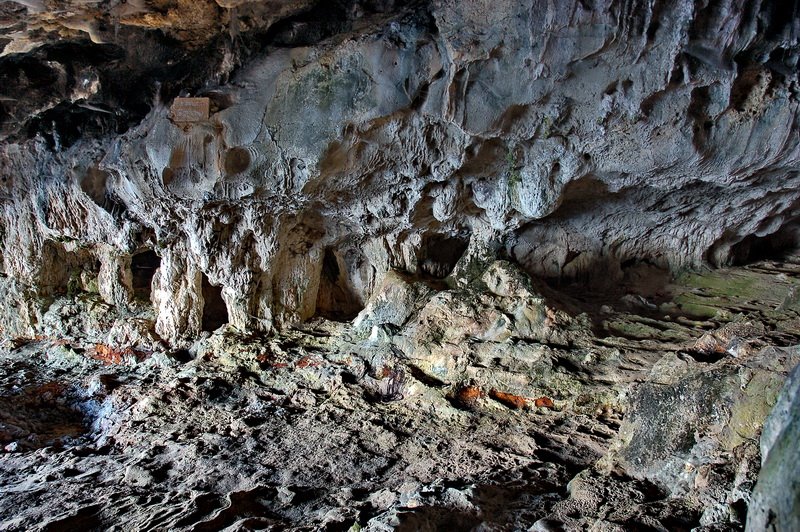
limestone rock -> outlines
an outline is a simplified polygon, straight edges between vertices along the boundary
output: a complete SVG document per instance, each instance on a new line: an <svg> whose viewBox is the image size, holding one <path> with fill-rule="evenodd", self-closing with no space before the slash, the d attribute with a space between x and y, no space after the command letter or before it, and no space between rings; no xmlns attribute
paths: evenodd
<svg viewBox="0 0 800 532"><path fill-rule="evenodd" d="M408 280L398 273L391 271L384 276L381 286L376 289L373 295L353 322L356 328L369 328L376 325L389 324L399 328L404 325L406 321L431 295L433 291L421 282L416 282L412 279Z"/></svg>
<svg viewBox="0 0 800 532"><path fill-rule="evenodd" d="M747 523L747 531L766 530L791 530L800 527L800 487L798 466L800 459L797 442L800 437L800 403L798 392L800 388L800 366L794 369L785 384L771 413L765 422L761 440L762 468L755 486L749 508Z"/></svg>
<svg viewBox="0 0 800 532"><path fill-rule="evenodd" d="M305 527L343 529L740 529L756 476L759 432L786 374L798 362L800 259L757 260L798 246L800 136L800 20L796 1L598 0L330 0L117 0L101 1L26 0L0 3L0 336L0 474L4 527L16 529L260 529ZM770 519L792 523L790 467L797 424L781 405L763 435L764 467L754 501L751 529ZM744 264L750 266L713 272L704 268Z"/></svg>
<svg viewBox="0 0 800 532"><path fill-rule="evenodd" d="M70 284L98 292L108 304L125 307L133 296L132 259L147 251L161 258L151 293L159 336L175 345L226 322L241 330L264 331L285 327L318 315L350 320L360 312L390 269L447 279L463 254L489 248L522 264L529 273L554 278L594 277L608 283L619 279L625 261L645 260L668 269L741 261L763 249L789 244L795 240L799 143L792 133L797 113L797 21L775 3L695 5L694 1L636 3L629 10L610 0L591 6L581 2L441 2L394 2L197 2L77 4L62 10L39 2L5 3L2 12L11 22L3 36L4 91L0 154L4 271L11 279L40 292L66 290ZM203 103L203 112L190 122L169 119L176 97ZM16 331L36 326L31 310L19 309Z"/></svg>
<svg viewBox="0 0 800 532"><path fill-rule="evenodd" d="M513 340L533 341L543 343L558 342L570 318L549 308L543 298L534 291L530 283L520 271L509 263L498 261L489 266L480 278L481 282L462 289L446 290L436 293L401 331L395 342L412 362L434 378L446 381L463 378L472 356L467 346L487 345L507 354Z"/></svg>
<svg viewBox="0 0 800 532"><path fill-rule="evenodd" d="M775 404L786 375L800 360L797 348L784 349L768 348L751 356L741 365L734 365L725 359L710 365L703 364L688 371L681 369L673 379L659 383L649 383L638 386L632 394L627 406L628 413L620 429L619 437L609 454L602 461L605 468L618 468L634 478L655 483L677 497L694 491L699 499L723 501L715 517L710 510L705 518L709 522L727 522L731 514L728 505L743 505L749 502L748 490L737 487L743 483L753 484L755 465L751 463L756 453L751 444L758 436L771 407ZM727 480L735 478L734 490L725 494Z"/></svg>

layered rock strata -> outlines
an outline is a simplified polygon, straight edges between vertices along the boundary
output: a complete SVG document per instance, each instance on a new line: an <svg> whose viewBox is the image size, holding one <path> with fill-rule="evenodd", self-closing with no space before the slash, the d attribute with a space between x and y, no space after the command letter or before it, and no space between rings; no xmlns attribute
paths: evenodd
<svg viewBox="0 0 800 532"><path fill-rule="evenodd" d="M87 337L65 334L7 343L0 358L0 480L0 529L240 530L277 528L292 530L585 530L744 530L762 530L770 523L789 530L798 508L792 503L796 376L785 377L800 360L798 306L793 294L800 280L800 263L762 263L748 268L687 275L660 287L658 297L632 282L626 288L639 297L590 294L577 299L540 289L509 263L495 262L476 280L460 288L435 291L389 275L356 326L320 319L272 336L237 334L232 328L222 329L185 350L118 348L103 343L84 348ZM80 329L81 313L60 320ZM407 294L390 301L382 294Z"/></svg>

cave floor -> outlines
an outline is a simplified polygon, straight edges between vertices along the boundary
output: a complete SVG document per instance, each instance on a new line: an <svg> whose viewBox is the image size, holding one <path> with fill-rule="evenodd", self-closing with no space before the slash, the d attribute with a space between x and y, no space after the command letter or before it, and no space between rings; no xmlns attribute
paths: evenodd
<svg viewBox="0 0 800 532"><path fill-rule="evenodd" d="M585 312L584 328L574 330L574 341L516 346L537 354L529 360L472 357L462 373L475 379L437 380L380 341L355 334L352 325L320 320L268 337L243 336L225 327L185 351L103 357L83 348L79 338L36 338L7 340L0 365L0 530L705 530L742 529L747 497L758 468L758 414L731 444L724 431L708 431L720 444L706 454L687 488L675 489L668 484L669 459L649 460L636 454L630 438L658 432L659 414L643 424L637 410L652 407L635 391L657 384L657 390L707 374L724 383L728 375L759 377L767 367L766 388L778 386L787 366L796 361L800 332L800 259L790 257L736 268L688 273L655 283L647 271L632 272L615 294L565 290L546 294L572 313ZM482 385L492 373L535 380L532 396ZM656 405L691 418L692 395L683 391L676 402ZM486 346L471 343L460 347L478 352Z"/></svg>

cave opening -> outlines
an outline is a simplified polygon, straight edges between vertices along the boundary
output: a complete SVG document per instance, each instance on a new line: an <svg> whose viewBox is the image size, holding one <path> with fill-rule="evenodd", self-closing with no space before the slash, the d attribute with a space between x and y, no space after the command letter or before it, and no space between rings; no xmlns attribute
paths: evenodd
<svg viewBox="0 0 800 532"><path fill-rule="evenodd" d="M97 279L101 264L89 250L73 246L69 250L63 241L45 240L42 250L42 263L39 275L38 288L40 294L50 296L75 296L82 292L97 292Z"/></svg>
<svg viewBox="0 0 800 532"><path fill-rule="evenodd" d="M800 228L799 224L788 224L772 234L763 236L749 235L731 247L728 261L730 265L738 266L765 260L779 260L785 257L789 253L798 249L798 232Z"/></svg>
<svg viewBox="0 0 800 532"><path fill-rule="evenodd" d="M354 271L361 271L363 264L361 260L355 260L346 253L343 255L331 248L327 248L324 252L316 305L316 315L334 321L343 322L353 320L364 307L362 299L354 288L348 260L352 263Z"/></svg>
<svg viewBox="0 0 800 532"><path fill-rule="evenodd" d="M88 196L98 205L103 207L107 196L107 183L109 175L108 173L94 166L88 169L80 182L81 190Z"/></svg>
<svg viewBox="0 0 800 532"><path fill-rule="evenodd" d="M226 305L222 296L222 286L212 285L205 274L202 274L202 291L203 301L202 324L201 326L203 331L213 332L229 322L229 318Z"/></svg>
<svg viewBox="0 0 800 532"><path fill-rule="evenodd" d="M108 181L110 177L109 173L95 166L88 168L80 182L81 191L94 201L93 202L106 211L115 216L122 214L126 211L126 207L113 192L108 189Z"/></svg>
<svg viewBox="0 0 800 532"><path fill-rule="evenodd" d="M133 255L131 262L132 284L134 295L138 300L149 301L151 297L152 289L152 284L156 271L160 268L161 262L161 258L152 250L146 250Z"/></svg>
<svg viewBox="0 0 800 532"><path fill-rule="evenodd" d="M428 234L423 237L418 263L418 267L421 274L438 279L443 279L451 273L460 259L466 251L470 240L459 235L435 234Z"/></svg>

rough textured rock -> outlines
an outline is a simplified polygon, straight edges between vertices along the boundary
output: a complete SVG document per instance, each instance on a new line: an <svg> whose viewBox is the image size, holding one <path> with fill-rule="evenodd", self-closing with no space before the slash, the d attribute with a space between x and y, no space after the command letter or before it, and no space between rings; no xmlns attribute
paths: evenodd
<svg viewBox="0 0 800 532"><path fill-rule="evenodd" d="M228 326L195 342L190 349L170 350L152 340L148 327L122 327L133 320L115 320L113 338L131 343L125 349L98 342L92 330L74 337L89 311L65 313L55 336L15 340L0 356L0 486L0 521L5 529L249 529L253 528L403 530L433 529L536 530L742 530L747 514L772 504L762 481L751 498L759 466L758 433L792 363L798 359L797 311L774 304L800 281L799 263L761 263L745 268L690 274L660 288L659 311L632 279L626 295L564 294L540 286L506 261L492 261L470 280L452 279L453 287L414 286L396 274L386 276L381 294L407 294L408 315L398 315L383 295L369 303L359 325L317 319L274 335L245 335ZM780 449L781 427L790 397L787 391L767 425L763 446ZM444 373L422 363L450 344L462 348ZM688 317L677 311L690 295L704 300L703 317ZM749 287L742 295L721 293L733 276ZM423 326L441 330L439 336L418 334ZM776 481L793 469L775 465ZM53 306L61 309L73 299L61 295ZM785 277L764 273L780 268Z"/></svg>
<svg viewBox="0 0 800 532"><path fill-rule="evenodd" d="M737 261L793 241L796 212L798 20L792 3L596 2L472 2L337 2L326 8L302 3L112 3L51 14L41 3L3 4L9 21L3 59L8 64L2 154L4 271L19 307L11 331L35 328L40 316L25 294L28 287L64 288L70 278L97 276L97 289L107 303L123 307L132 295L129 261L142 251L155 251L161 262L152 289L158 333L172 344L202 332L205 301L216 309L205 325L227 321L243 331L282 327L336 309L348 318L358 313L390 269L445 278L466 250L501 249L532 273L553 277L621 278L621 266L639 259L670 268ZM191 123L170 120L171 99L178 94L209 99L211 116ZM113 80L126 75L138 92L124 91Z"/></svg>
<svg viewBox="0 0 800 532"><path fill-rule="evenodd" d="M668 355L656 364L651 381L636 388L626 408L627 414L619 432L619 439L603 459L604 467L618 468L631 477L652 482L674 497L687 496L697 499L705 509L700 519L702 525L730 522L742 526L758 466L757 461L758 452L754 443L771 408L775 404L784 375L800 362L800 355L795 348L785 351L768 348L743 360L723 360L712 365L700 364L700 369L677 356Z"/></svg>
<svg viewBox="0 0 800 532"><path fill-rule="evenodd" d="M789 457L797 423L780 421L790 385L757 447L761 426L797 356L800 333L800 260L783 252L798 246L800 4L796 1L688 0L420 0L247 1L115 0L103 2L29 0L0 3L0 334L4 341L0 378L0 518L5 529L234 529L735 530L795 522L797 508L775 490L795 486Z"/></svg>
<svg viewBox="0 0 800 532"><path fill-rule="evenodd" d="M769 418L765 421L761 441L762 468L754 490L747 522L747 530L791 530L800 527L800 486L798 486L798 448L800 404L798 400L798 390L800 390L800 366L797 366L788 379Z"/></svg>

